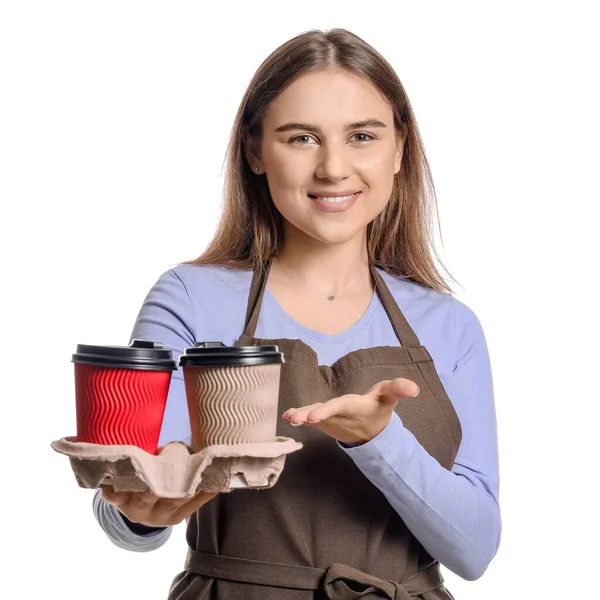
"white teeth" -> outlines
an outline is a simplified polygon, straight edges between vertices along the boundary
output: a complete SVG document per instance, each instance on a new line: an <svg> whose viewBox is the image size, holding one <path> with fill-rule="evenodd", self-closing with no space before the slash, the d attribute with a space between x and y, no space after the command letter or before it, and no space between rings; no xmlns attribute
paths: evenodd
<svg viewBox="0 0 600 600"><path fill-rule="evenodd" d="M352 195L337 197L322 197L316 196L317 199L327 202L336 203L346 201L350 199L355 195L353 193Z"/></svg>

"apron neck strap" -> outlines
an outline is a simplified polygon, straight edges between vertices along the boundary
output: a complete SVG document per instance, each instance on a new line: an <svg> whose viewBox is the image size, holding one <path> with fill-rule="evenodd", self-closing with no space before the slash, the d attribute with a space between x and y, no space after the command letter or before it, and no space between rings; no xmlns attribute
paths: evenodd
<svg viewBox="0 0 600 600"><path fill-rule="evenodd" d="M254 269L248 300L245 322L246 324L243 336L255 337L255 333L261 306L266 286L272 263L270 258L262 269L258 268Z"/></svg>
<svg viewBox="0 0 600 600"><path fill-rule="evenodd" d="M409 324L379 272L377 270L375 265L372 261L370 264L372 274L383 305L386 312L398 339L402 346L413 347L420 347L421 345L419 338Z"/></svg>
<svg viewBox="0 0 600 600"><path fill-rule="evenodd" d="M381 301L401 345L411 347L420 347L421 343L401 311L398 305L383 279L377 270L374 263L370 261L370 267ZM248 300L245 322L244 336L254 337L270 270L272 263L271 259L266 262L263 269L254 269Z"/></svg>

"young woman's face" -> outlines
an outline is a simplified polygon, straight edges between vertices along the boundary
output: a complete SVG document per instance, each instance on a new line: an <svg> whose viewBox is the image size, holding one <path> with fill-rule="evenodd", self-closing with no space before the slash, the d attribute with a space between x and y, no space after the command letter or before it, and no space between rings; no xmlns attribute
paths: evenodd
<svg viewBox="0 0 600 600"><path fill-rule="evenodd" d="M263 121L263 135L258 149L260 157L248 155L254 173L265 173L274 204L290 226L325 244L339 244L359 234L384 209L391 195L394 175L400 169L402 146L394 127L392 110L372 84L359 76L340 70L329 70L310 73L299 77L270 104Z"/></svg>

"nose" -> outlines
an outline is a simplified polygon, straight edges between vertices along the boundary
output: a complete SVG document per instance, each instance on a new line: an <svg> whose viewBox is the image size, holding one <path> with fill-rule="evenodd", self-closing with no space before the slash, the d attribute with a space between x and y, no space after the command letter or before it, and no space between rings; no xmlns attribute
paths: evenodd
<svg viewBox="0 0 600 600"><path fill-rule="evenodd" d="M327 143L320 146L318 154L318 161L316 171L316 177L323 180L328 180L333 182L342 180L350 176L352 168L349 153L344 143Z"/></svg>

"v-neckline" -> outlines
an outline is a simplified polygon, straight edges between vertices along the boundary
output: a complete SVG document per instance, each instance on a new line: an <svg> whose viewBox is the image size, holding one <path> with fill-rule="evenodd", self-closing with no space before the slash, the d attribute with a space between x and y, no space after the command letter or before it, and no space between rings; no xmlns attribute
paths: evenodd
<svg viewBox="0 0 600 600"><path fill-rule="evenodd" d="M380 300L388 316L401 346L414 347L422 346L418 337L403 314L388 287L385 280L389 276L383 274L378 266L371 262L370 267L376 286L376 291L372 299L370 307L375 311ZM241 337L254 339L262 304L266 290L266 285L272 262L270 258L262 268L254 269L247 303L244 332ZM337 339L346 335L351 335L354 328L363 325L362 318L346 332L342 332L336 336L324 336L328 339L333 337ZM310 333L323 337L323 333L306 328ZM366 312L362 317L367 319Z"/></svg>
<svg viewBox="0 0 600 600"><path fill-rule="evenodd" d="M300 323L289 314L277 300L266 286L265 291L264 298L267 302L269 307L273 309L290 325L303 336L307 337L319 343L326 345L342 344L346 342L360 331L367 326L381 306L381 301L377 289L374 290L371 300L365 311L359 319L349 328L335 335L329 335L308 327Z"/></svg>

